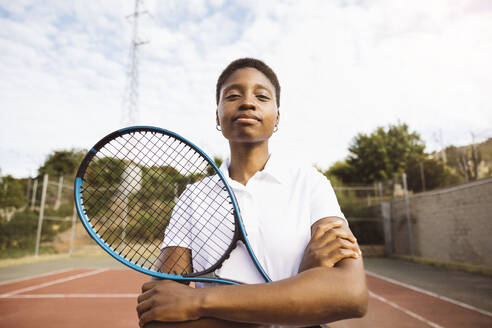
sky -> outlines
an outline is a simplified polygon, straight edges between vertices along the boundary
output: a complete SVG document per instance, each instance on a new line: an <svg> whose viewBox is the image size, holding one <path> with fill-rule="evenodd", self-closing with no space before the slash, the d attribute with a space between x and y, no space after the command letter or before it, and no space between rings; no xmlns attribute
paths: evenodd
<svg viewBox="0 0 492 328"><path fill-rule="evenodd" d="M177 132L202 148L211 156L228 157L228 143L215 128L215 84L220 73L232 60L243 57L254 57L265 61L277 74L282 86L279 129L271 139L271 151L302 158L323 169L348 155L348 148L358 133L370 133L378 127L402 122L421 135L429 152L451 144L462 145L492 137L492 0L438 0L306 1L144 0L140 7L145 13L139 16L139 41L147 42L139 47L139 96L137 124L157 126ZM53 151L67 149L88 149L105 135L124 126L123 118L132 31L133 0L80 0L16 1L0 0L0 175L11 174L16 177L35 176L39 167Z"/></svg>

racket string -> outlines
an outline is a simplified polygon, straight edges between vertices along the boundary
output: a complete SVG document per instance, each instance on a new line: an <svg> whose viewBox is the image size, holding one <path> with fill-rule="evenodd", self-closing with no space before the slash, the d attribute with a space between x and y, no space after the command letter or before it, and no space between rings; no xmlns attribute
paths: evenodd
<svg viewBox="0 0 492 328"><path fill-rule="evenodd" d="M193 235L193 242L198 245L193 249L194 263L206 263L217 259L230 246L234 229L234 211L224 183L218 178L207 177L208 161L187 144L171 136L161 134L140 132L125 135L113 140L101 148L95 157L102 165L96 165L92 176L84 178L83 199L90 213L98 234L110 241L110 245L131 262L150 267L155 264L155 253L159 252L162 239L174 239L179 244L187 244L183 234ZM209 217L204 224L198 224L193 216L196 212ZM190 194L187 205L179 200L187 188ZM139 223L141 211L145 210L146 218L143 223ZM123 234L119 232L121 220L126 221ZM105 162L106 157L119 160L118 166L109 160ZM105 178L105 173L114 170L109 175L109 184ZM161 239L155 238L156 230L160 230ZM217 187L221 192L216 192L214 197L209 196ZM173 169L177 174L178 179L170 174ZM174 265L179 265L183 252ZM191 209L190 202L198 206ZM194 268L197 272L207 268ZM95 184L90 181L102 180ZM188 187L184 188L183 183L188 183Z"/></svg>
<svg viewBox="0 0 492 328"><path fill-rule="evenodd" d="M204 246L211 243L218 247L212 249L220 259L221 256L227 249L230 244L230 235L228 235L222 231L220 231L225 238L226 239L220 238L218 234L213 235L216 231L211 231L206 224L202 224L202 229L197 232L192 232L191 229L195 227L190 225L188 229L188 234L193 234L195 240L200 240L203 244L196 250L194 250L198 257L202 254L202 250ZM203 233L203 229L209 230L208 236L212 235L217 238L213 239L204 240L199 237ZM205 199L199 197L200 193L196 193L193 191L195 197L199 200L198 204L204 204ZM215 216L220 208L216 206L216 211L209 217L217 217ZM215 239L219 239L223 242L220 245ZM168 230L172 230L175 226L168 226ZM229 228L229 231L233 232L235 230L233 228ZM184 239L177 243L180 244L184 242ZM202 256L204 260L210 260ZM220 226L217 224L215 230ZM177 230L181 230L182 228L178 227ZM195 268L199 271L203 271L198 268ZM224 221L224 217L223 219L220 221ZM224 201L226 199L223 197ZM169 256L166 260L170 257Z"/></svg>

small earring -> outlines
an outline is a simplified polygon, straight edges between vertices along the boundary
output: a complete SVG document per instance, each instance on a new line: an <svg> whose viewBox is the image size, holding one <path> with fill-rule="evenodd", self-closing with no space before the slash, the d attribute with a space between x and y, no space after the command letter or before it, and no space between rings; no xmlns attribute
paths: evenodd
<svg viewBox="0 0 492 328"><path fill-rule="evenodd" d="M219 124L216 125L216 130L218 131L222 131Z"/></svg>
<svg viewBox="0 0 492 328"><path fill-rule="evenodd" d="M277 132L278 130L278 125L275 125L273 132Z"/></svg>

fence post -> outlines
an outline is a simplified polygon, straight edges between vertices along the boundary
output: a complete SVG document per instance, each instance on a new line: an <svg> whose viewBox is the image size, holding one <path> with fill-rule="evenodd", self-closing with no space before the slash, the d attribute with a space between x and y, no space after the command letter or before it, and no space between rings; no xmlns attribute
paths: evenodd
<svg viewBox="0 0 492 328"><path fill-rule="evenodd" d="M391 224L391 202L381 202L381 212L383 224L384 242L384 246L385 254L389 255L394 252L393 251L392 227Z"/></svg>
<svg viewBox="0 0 492 328"><path fill-rule="evenodd" d="M406 173L403 173L402 177L403 183L405 201L406 211L406 216L408 228L409 245L410 249L410 253L413 257L414 253L413 237L412 230L412 226L410 214L409 200L407 184L407 178Z"/></svg>
<svg viewBox="0 0 492 328"><path fill-rule="evenodd" d="M59 178L58 188L57 197L55 203L54 208L56 211L59 207L61 202L61 198L63 183L63 176L62 174Z"/></svg>
<svg viewBox="0 0 492 328"><path fill-rule="evenodd" d="M27 185L26 198L27 202L29 202L29 198L31 186L32 180L30 177L27 180Z"/></svg>
<svg viewBox="0 0 492 328"><path fill-rule="evenodd" d="M74 202L73 211L72 224L70 242L69 254L71 257L73 250L75 233L76 221L77 214L75 204Z"/></svg>
<svg viewBox="0 0 492 328"><path fill-rule="evenodd" d="M33 191L31 202L31 207L30 205L31 210L34 210L35 203L37 190L38 182L37 178L34 180Z"/></svg>
<svg viewBox="0 0 492 328"><path fill-rule="evenodd" d="M426 189L425 178L424 167L423 162L421 162L419 163L420 169L421 180L422 186L422 191L424 191L424 193Z"/></svg>
<svg viewBox="0 0 492 328"><path fill-rule="evenodd" d="M38 257L39 253L39 247L43 220L45 203L46 197L46 193L48 182L48 176L49 175L45 174L43 180L43 184L41 200L40 208L38 225L35 252L35 256Z"/></svg>

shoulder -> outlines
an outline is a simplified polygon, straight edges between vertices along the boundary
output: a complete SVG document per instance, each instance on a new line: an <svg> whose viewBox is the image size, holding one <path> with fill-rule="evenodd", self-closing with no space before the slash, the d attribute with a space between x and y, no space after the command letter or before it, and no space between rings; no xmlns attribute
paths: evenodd
<svg viewBox="0 0 492 328"><path fill-rule="evenodd" d="M180 197L181 198L191 199L203 197L203 195L210 195L215 196L216 194L224 191L223 187L224 183L220 177L216 174L217 175L207 176L196 181L187 184L182 193Z"/></svg>
<svg viewBox="0 0 492 328"><path fill-rule="evenodd" d="M298 183L301 182L308 185L315 185L321 183L330 184L329 180L311 163L299 161L295 162L291 160L292 161L281 161L285 164L280 170L279 168L280 174L284 175L287 179Z"/></svg>

